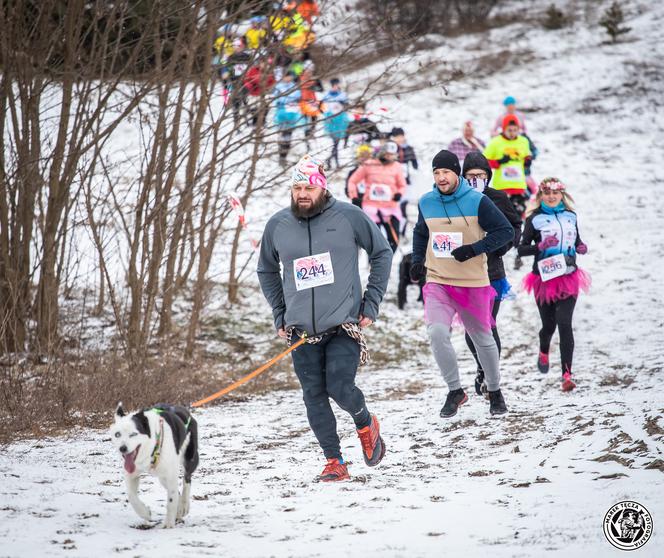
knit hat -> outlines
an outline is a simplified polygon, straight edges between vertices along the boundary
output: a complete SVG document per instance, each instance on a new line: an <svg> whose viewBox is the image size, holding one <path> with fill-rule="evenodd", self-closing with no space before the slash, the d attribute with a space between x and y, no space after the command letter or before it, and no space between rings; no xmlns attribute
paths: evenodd
<svg viewBox="0 0 664 558"><path fill-rule="evenodd" d="M511 105L515 105L516 103L516 99L512 96L508 96L503 100L503 104L504 106Z"/></svg>
<svg viewBox="0 0 664 558"><path fill-rule="evenodd" d="M292 184L305 183L319 187L323 189L327 189L327 180L325 176L323 163L307 154L303 156L293 169L292 178Z"/></svg>
<svg viewBox="0 0 664 558"><path fill-rule="evenodd" d="M395 142L391 141L388 141L381 147L380 152L382 153L397 154L398 152L398 146Z"/></svg>
<svg viewBox="0 0 664 558"><path fill-rule="evenodd" d="M502 125L502 129L504 130L510 125L515 125L520 128L520 125L519 120L517 116L513 114L508 114L503 118Z"/></svg>
<svg viewBox="0 0 664 558"><path fill-rule="evenodd" d="M432 170L441 169L447 169L453 171L458 177L461 173L461 167L457 155L447 150L440 150L434 157L432 161Z"/></svg>
<svg viewBox="0 0 664 558"><path fill-rule="evenodd" d="M356 148L355 153L356 158L359 158L363 156L372 156L373 154L373 149L367 144L361 144Z"/></svg>
<svg viewBox="0 0 664 558"><path fill-rule="evenodd" d="M469 170L474 169L479 169L486 172L488 180L491 180L492 175L492 171L488 161L482 153L478 151L471 151L466 156L463 162L463 173L464 177Z"/></svg>
<svg viewBox="0 0 664 558"><path fill-rule="evenodd" d="M566 190L566 186L558 178L552 177L548 177L543 179L539 185L539 190L541 191L545 189L556 191L560 191L562 192Z"/></svg>

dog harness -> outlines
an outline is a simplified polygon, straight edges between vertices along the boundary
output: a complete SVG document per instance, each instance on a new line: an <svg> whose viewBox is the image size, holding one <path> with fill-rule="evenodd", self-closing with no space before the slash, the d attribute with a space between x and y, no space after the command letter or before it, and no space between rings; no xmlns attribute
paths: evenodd
<svg viewBox="0 0 664 558"><path fill-rule="evenodd" d="M159 430L156 434L156 441L155 446L151 455L151 468L154 469L157 465L160 456L163 443L163 426L164 420L161 416L160 419Z"/></svg>
<svg viewBox="0 0 664 558"><path fill-rule="evenodd" d="M160 416L160 423L159 430L156 435L156 444L151 456L151 468L154 469L157 465L163 445L163 435L164 413L165 413L166 419L173 432L174 439L176 446L176 451L180 452L180 443L177 422L180 421L184 428L184 436L182 439L183 442L189 429L191 423L192 417L188 415L186 422L183 422L179 416L175 412L160 406L149 409Z"/></svg>

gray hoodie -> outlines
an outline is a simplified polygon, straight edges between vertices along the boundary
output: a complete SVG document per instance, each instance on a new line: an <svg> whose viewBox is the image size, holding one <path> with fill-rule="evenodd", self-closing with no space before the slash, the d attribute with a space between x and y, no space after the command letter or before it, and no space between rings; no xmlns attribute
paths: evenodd
<svg viewBox="0 0 664 558"><path fill-rule="evenodd" d="M353 205L338 201L331 196L320 214L308 218L296 218L289 207L272 216L266 225L263 235L257 272L262 291L273 309L274 322L276 329L294 327L315 336L343 323L357 323L361 314L373 320L377 318L379 305L386 290L391 268L392 251L377 227L362 210ZM370 270L367 288L363 291L358 269L358 246L369 254ZM283 266L283 277L281 271L280 262Z"/></svg>

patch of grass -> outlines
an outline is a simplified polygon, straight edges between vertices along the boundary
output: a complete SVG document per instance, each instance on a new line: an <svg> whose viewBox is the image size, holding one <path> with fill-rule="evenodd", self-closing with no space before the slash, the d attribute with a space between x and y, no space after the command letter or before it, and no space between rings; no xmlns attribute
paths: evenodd
<svg viewBox="0 0 664 558"><path fill-rule="evenodd" d="M17 439L36 438L64 433L74 426L105 428L112 422L113 413L118 402L122 401L127 409L139 409L163 402L187 406L191 403L215 392L252 371L273 356L286 349L284 342L276 338L257 347L248 342L244 344L234 340L234 335L223 353L202 352L190 360L183 359L183 349L176 343L150 347L150 356L132 364L121 352L86 353L75 359L71 357L53 360L46 364L36 365L27 361L11 366L0 366L0 444L5 444ZM266 372L213 404L221 404L225 401L246 398L247 394L260 394L298 387L289 357L285 357Z"/></svg>
<svg viewBox="0 0 664 558"><path fill-rule="evenodd" d="M600 387L614 387L612 386L628 387L632 385L635 381L635 377L624 374L611 373L604 376L600 382Z"/></svg>

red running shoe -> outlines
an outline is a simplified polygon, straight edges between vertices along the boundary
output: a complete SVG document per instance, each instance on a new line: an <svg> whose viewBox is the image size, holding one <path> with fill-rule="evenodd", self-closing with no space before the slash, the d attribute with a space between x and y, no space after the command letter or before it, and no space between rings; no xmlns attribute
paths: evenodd
<svg viewBox="0 0 664 558"><path fill-rule="evenodd" d="M322 473L319 475L318 480L324 482L331 482L349 480L350 478L346 464L335 458L328 458L327 463Z"/></svg>
<svg viewBox="0 0 664 558"><path fill-rule="evenodd" d="M371 422L369 426L356 430L360 439L365 463L371 467L375 466L381 461L385 454L385 445L380 433L379 423L375 415L371 415Z"/></svg>
<svg viewBox="0 0 664 558"><path fill-rule="evenodd" d="M572 379L572 374L568 371L567 371L563 374L562 387L562 391L567 392L572 391L576 386L576 385Z"/></svg>

